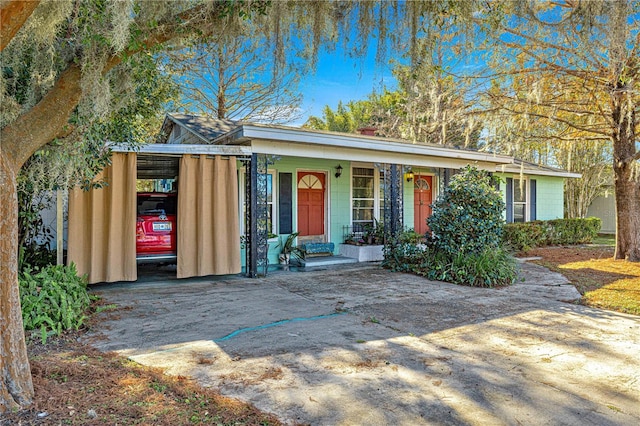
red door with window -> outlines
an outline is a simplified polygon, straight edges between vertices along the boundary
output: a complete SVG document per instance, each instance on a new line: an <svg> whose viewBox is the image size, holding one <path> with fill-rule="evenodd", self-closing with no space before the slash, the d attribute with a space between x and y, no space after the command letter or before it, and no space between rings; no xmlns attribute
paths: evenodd
<svg viewBox="0 0 640 426"><path fill-rule="evenodd" d="M324 235L325 231L325 174L314 172L298 172L298 231L300 236L315 236Z"/></svg>
<svg viewBox="0 0 640 426"><path fill-rule="evenodd" d="M416 175L414 178L414 227L415 231L422 234L426 233L429 229L425 220L431 215L432 193L432 176L426 176Z"/></svg>

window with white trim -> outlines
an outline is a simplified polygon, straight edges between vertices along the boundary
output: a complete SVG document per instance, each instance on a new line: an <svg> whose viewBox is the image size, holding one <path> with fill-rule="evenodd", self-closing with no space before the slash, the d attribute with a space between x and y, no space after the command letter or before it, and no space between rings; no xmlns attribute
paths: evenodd
<svg viewBox="0 0 640 426"><path fill-rule="evenodd" d="M537 219L537 181L528 177L522 179L517 177L506 177L506 189L505 193L506 201L506 223L534 221Z"/></svg>
<svg viewBox="0 0 640 426"><path fill-rule="evenodd" d="M527 198L527 180L526 178L522 180L518 179L513 179L513 222L518 222L522 223L527 221L528 205Z"/></svg>
<svg viewBox="0 0 640 426"><path fill-rule="evenodd" d="M354 232L361 232L366 226L373 226L375 215L375 200L376 196L375 185L375 176L373 168L354 167L352 170L352 224Z"/></svg>
<svg viewBox="0 0 640 426"><path fill-rule="evenodd" d="M267 173L267 195L266 199L267 209L267 231L273 234L276 234L275 219L275 193L274 189L275 177L275 172L272 171Z"/></svg>
<svg viewBox="0 0 640 426"><path fill-rule="evenodd" d="M353 232L362 232L366 227L375 226L376 221L379 221L383 217L384 207L383 181L383 172L373 167L357 167L352 167L351 204L352 212L351 216Z"/></svg>

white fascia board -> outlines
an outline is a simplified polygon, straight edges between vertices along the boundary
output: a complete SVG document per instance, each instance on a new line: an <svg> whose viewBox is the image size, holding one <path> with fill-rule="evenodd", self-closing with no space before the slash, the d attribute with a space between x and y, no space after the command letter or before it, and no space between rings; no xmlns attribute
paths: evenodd
<svg viewBox="0 0 640 426"><path fill-rule="evenodd" d="M243 156L253 154L250 146L238 146L181 144L150 144L144 145L136 150L122 144L110 145L111 150L115 152L136 152L142 154L171 155L181 155L185 154L200 155L198 154L207 155Z"/></svg>
<svg viewBox="0 0 640 426"><path fill-rule="evenodd" d="M416 167L430 167L461 168L467 165L472 164L483 170L493 171L496 167L496 163L463 159L411 154L399 152L382 152L368 149L359 149L347 146L338 147L267 140L256 139L251 141L253 153L283 156L334 160L339 161L353 161L367 163L375 163L398 164Z"/></svg>
<svg viewBox="0 0 640 426"><path fill-rule="evenodd" d="M579 173L575 173L566 171L557 171L524 167L523 169L518 165L510 165L504 166L505 165L500 165L496 167L495 171L500 173L504 173L518 175L522 174L525 175L548 176L556 177L569 178L580 178L583 176Z"/></svg>
<svg viewBox="0 0 640 426"><path fill-rule="evenodd" d="M307 131L300 131L293 129L266 128L249 125L243 125L237 129L216 139L213 143L227 143L231 140L246 138L250 140L253 146L257 139L268 140L278 143L290 142L300 144L306 147L321 146L330 149L343 148L347 147L359 150L375 151L383 159L391 153L398 153L416 156L429 156L461 161L467 164L471 162L483 162L496 164L512 164L514 160L509 156L439 147L416 144L412 144L355 136L324 133L315 133Z"/></svg>

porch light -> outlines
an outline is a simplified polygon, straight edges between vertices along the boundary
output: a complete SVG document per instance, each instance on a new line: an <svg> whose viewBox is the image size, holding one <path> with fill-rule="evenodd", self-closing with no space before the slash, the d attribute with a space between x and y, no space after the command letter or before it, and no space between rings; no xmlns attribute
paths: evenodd
<svg viewBox="0 0 640 426"><path fill-rule="evenodd" d="M339 163L338 166L337 165L336 170L335 177L338 178L341 176L343 168Z"/></svg>
<svg viewBox="0 0 640 426"><path fill-rule="evenodd" d="M406 180L407 182L411 182L414 178L414 174L413 174L412 170L410 170L405 174Z"/></svg>

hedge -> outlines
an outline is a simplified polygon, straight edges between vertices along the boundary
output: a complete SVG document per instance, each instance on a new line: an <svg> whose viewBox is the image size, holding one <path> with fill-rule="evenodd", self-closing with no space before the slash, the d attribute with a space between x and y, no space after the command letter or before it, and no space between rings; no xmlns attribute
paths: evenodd
<svg viewBox="0 0 640 426"><path fill-rule="evenodd" d="M591 243L601 229L602 222L600 218L592 217L584 219L582 218L572 219L557 219L545 221L535 221L523 223L510 223L505 225L503 236L505 243L516 250L525 251L531 248L552 245L566 245Z"/></svg>

